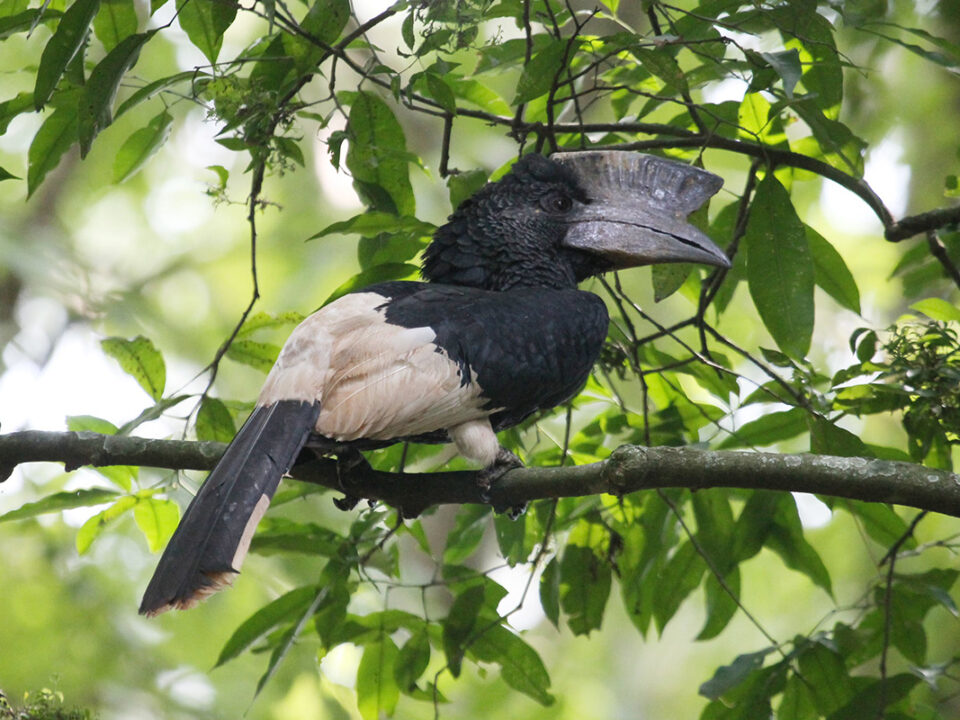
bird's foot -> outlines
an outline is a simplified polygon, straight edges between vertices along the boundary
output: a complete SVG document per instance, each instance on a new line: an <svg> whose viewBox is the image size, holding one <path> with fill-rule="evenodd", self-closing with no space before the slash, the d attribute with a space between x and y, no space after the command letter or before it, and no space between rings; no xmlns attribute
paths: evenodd
<svg viewBox="0 0 960 720"><path fill-rule="evenodd" d="M523 466L522 461L512 452L501 446L493 463L487 467L478 472L476 479L481 501L491 505L496 513L509 513L510 518L515 520L522 515L526 508L526 503L512 506L495 503L490 496L490 491L495 482L510 470Z"/></svg>
<svg viewBox="0 0 960 720"><path fill-rule="evenodd" d="M333 503L337 509L345 512L354 509L359 502L360 498L346 493L343 497L333 498Z"/></svg>
<svg viewBox="0 0 960 720"><path fill-rule="evenodd" d="M353 477L364 474L364 472L371 469L370 465L360 451L353 448L349 448L337 454L337 477L340 488L344 493L344 497L333 500L335 506L342 511L352 510L360 502L360 497L352 493L349 486Z"/></svg>

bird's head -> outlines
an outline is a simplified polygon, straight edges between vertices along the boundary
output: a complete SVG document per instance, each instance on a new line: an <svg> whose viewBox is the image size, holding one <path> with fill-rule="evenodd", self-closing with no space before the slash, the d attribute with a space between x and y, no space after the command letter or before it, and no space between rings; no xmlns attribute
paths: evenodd
<svg viewBox="0 0 960 720"><path fill-rule="evenodd" d="M606 271L662 262L696 262L729 268L729 259L710 239L685 219L719 189L723 181L717 176L682 163L647 155L614 151L593 151L542 156L533 154L522 157L500 181L489 184L463 203L439 230L424 255L423 276L430 281L500 290L521 286L572 287L585 278Z"/></svg>

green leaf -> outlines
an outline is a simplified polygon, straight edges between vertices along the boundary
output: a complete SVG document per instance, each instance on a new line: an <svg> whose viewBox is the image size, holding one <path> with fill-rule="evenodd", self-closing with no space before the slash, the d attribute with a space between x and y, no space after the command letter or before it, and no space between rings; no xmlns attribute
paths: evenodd
<svg viewBox="0 0 960 720"><path fill-rule="evenodd" d="M414 27L415 13L407 13L403 21L401 28L401 36L406 46L409 50L413 50L415 43Z"/></svg>
<svg viewBox="0 0 960 720"><path fill-rule="evenodd" d="M33 93L21 92L11 99L0 103L0 134L5 134L11 121L16 117L25 112L33 110Z"/></svg>
<svg viewBox="0 0 960 720"><path fill-rule="evenodd" d="M261 312L253 314L247 318L240 329L237 333L237 337L245 337L265 329L275 329L299 324L305 319L303 315L294 311L288 311L275 314Z"/></svg>
<svg viewBox="0 0 960 720"><path fill-rule="evenodd" d="M372 238L361 238L358 244L357 253L363 270L368 270L375 266L405 263L413 259L429 245L429 239L418 234L399 234L385 234Z"/></svg>
<svg viewBox="0 0 960 720"><path fill-rule="evenodd" d="M518 82L514 99L512 105L516 105L527 102L548 93L562 67L567 50L565 42L553 42L531 58L530 62L526 64Z"/></svg>
<svg viewBox="0 0 960 720"><path fill-rule="evenodd" d="M783 137L777 130L771 121L770 114L771 107L769 102L761 93L751 92L745 95L738 110L738 134L748 139L769 144L774 144Z"/></svg>
<svg viewBox="0 0 960 720"><path fill-rule="evenodd" d="M882 679L875 680L861 690L845 705L829 716L829 720L862 720L866 718L883 718L892 716L884 712L885 709L905 699L921 680L918 676L908 673L903 673Z"/></svg>
<svg viewBox="0 0 960 720"><path fill-rule="evenodd" d="M550 678L542 660L535 650L521 638L500 625L496 625L477 636L470 647L470 653L482 661L496 663L501 666L501 677L512 688L525 694L545 706L551 705L555 700L549 692Z"/></svg>
<svg viewBox="0 0 960 720"><path fill-rule="evenodd" d="M358 708L364 720L378 720L384 717L392 717L399 697L399 690L394 677L394 669L398 654L397 646L389 637L383 636L376 642L366 645L357 672L356 687Z"/></svg>
<svg viewBox="0 0 960 720"><path fill-rule="evenodd" d="M29 4L29 0L0 0L0 18L3 18L11 16L24 12Z"/></svg>
<svg viewBox="0 0 960 720"><path fill-rule="evenodd" d="M822 109L814 103L813 98L793 102L791 107L811 129L825 160L833 166L856 177L862 177L864 160L863 155L866 143L858 137L844 124L824 115ZM816 154L815 150L809 149L810 154Z"/></svg>
<svg viewBox="0 0 960 720"><path fill-rule="evenodd" d="M68 430L75 432L94 432L107 435L112 435L117 433L117 426L110 422L104 419L89 415L79 415L77 416L68 416L66 420Z"/></svg>
<svg viewBox="0 0 960 720"><path fill-rule="evenodd" d="M689 263L670 263L667 264L652 265L652 278L654 290L654 302L660 302L681 288L695 266Z"/></svg>
<svg viewBox="0 0 960 720"><path fill-rule="evenodd" d="M778 554L787 566L804 574L828 593L833 593L829 574L818 554L805 538L794 498L791 494L768 491L754 491L748 498L735 527L733 556L738 563L755 556L764 545Z"/></svg>
<svg viewBox="0 0 960 720"><path fill-rule="evenodd" d="M960 611L949 593L960 575L960 571L949 569L939 569L935 568L919 574L897 574L893 603L895 612L908 616L912 612L917 620L922 620L926 615L927 610L937 605L941 606L955 617L960 616Z"/></svg>
<svg viewBox="0 0 960 720"><path fill-rule="evenodd" d="M201 85L209 76L195 70L181 72L152 82L138 89L119 105L114 115L114 119L118 118L129 110L172 86L189 81L197 86Z"/></svg>
<svg viewBox="0 0 960 720"><path fill-rule="evenodd" d="M78 531L76 538L76 547L79 555L83 555L88 551L94 541L106 527L110 523L117 519L137 505L139 498L131 495L125 495L120 497L108 508L87 520Z"/></svg>
<svg viewBox="0 0 960 720"><path fill-rule="evenodd" d="M786 411L779 411L766 414L757 419L744 424L719 445L719 449L728 449L742 447L756 447L769 445L795 437L808 430L807 422L808 412L800 408L793 408Z"/></svg>
<svg viewBox="0 0 960 720"><path fill-rule="evenodd" d="M529 548L526 543L527 535L526 518L525 514L518 517L513 517L508 513L503 513L495 516L493 524L496 538L501 555L511 567L526 561L529 553Z"/></svg>
<svg viewBox="0 0 960 720"><path fill-rule="evenodd" d="M56 512L67 509L100 505L115 499L119 495L114 491L97 488L72 491L67 491L54 493L36 501L27 503L0 516L0 522L30 518L38 515Z"/></svg>
<svg viewBox="0 0 960 720"><path fill-rule="evenodd" d="M814 265L815 283L820 287L842 306L860 315L860 295L855 279L841 256L826 239L810 227L806 226L806 237Z"/></svg>
<svg viewBox="0 0 960 720"><path fill-rule="evenodd" d="M364 237L375 237L383 233L409 233L430 236L438 228L434 224L422 221L414 217L400 216L390 213L373 211L361 214L344 221L331 224L322 230L309 237L308 241L334 234L350 235L355 234Z"/></svg>
<svg viewBox="0 0 960 720"><path fill-rule="evenodd" d="M29 148L27 181L28 185L28 198L34 193L48 173L58 165L62 155L76 142L78 125L76 107L63 107L56 110L46 118L34 137Z"/></svg>
<svg viewBox="0 0 960 720"><path fill-rule="evenodd" d="M960 322L960 310L954 305L940 298L926 298L910 305L910 308L925 315L934 320L944 322Z"/></svg>
<svg viewBox="0 0 960 720"><path fill-rule="evenodd" d="M905 535L907 531L907 523L896 512L891 506L879 503L863 502L842 499L831 499L829 505L833 508L841 508L856 516L860 521L866 533L875 541L884 547L889 547ZM910 536L904 543L904 549L911 549L916 547L916 539Z"/></svg>
<svg viewBox="0 0 960 720"><path fill-rule="evenodd" d="M49 23L64 15L58 10L52 10L47 6L35 9L27 10L9 15L0 15L0 40L5 40L12 35L31 30L41 23Z"/></svg>
<svg viewBox="0 0 960 720"><path fill-rule="evenodd" d="M350 7L349 0L316 0L312 5L301 23L301 28L322 43L333 44L339 37L350 18Z"/></svg>
<svg viewBox="0 0 960 720"><path fill-rule="evenodd" d="M70 432L93 432L106 435L113 435L118 433L118 428L107 420L87 415L67 416L67 427ZM116 466L100 466L94 468L97 472L124 490L129 492L138 476L138 470L137 466L118 465Z"/></svg>
<svg viewBox="0 0 960 720"><path fill-rule="evenodd" d="M574 635L588 635L592 631L600 628L611 588L612 578L612 571L609 563L598 557L592 548L568 543L563 553L560 564L560 604L567 616L567 623Z"/></svg>
<svg viewBox="0 0 960 720"><path fill-rule="evenodd" d="M556 556L549 561L541 575L539 592L541 605L545 615L555 627L559 629L560 568Z"/></svg>
<svg viewBox="0 0 960 720"><path fill-rule="evenodd" d="M713 700L717 700L742 682L752 673L762 667L765 657L772 652L774 648L767 648L756 652L739 655L730 665L722 666L717 669L711 679L701 684L699 688L699 694Z"/></svg>
<svg viewBox="0 0 960 720"><path fill-rule="evenodd" d="M277 552L300 552L308 554L332 557L337 553L343 541L342 535L314 523L300 523L281 518L265 518L261 523L253 539L250 547L251 551L261 554L269 554ZM280 504L283 504L284 498L280 497ZM273 505L278 505L276 498Z"/></svg>
<svg viewBox="0 0 960 720"><path fill-rule="evenodd" d="M774 517L775 522L770 528L764 544L778 554L788 567L804 574L827 593L832 595L832 585L829 573L818 553L805 539L802 526L793 496L789 494L780 494L777 511Z"/></svg>
<svg viewBox="0 0 960 720"><path fill-rule="evenodd" d="M669 53L665 53L659 50L649 50L639 47L634 47L631 52L649 72L663 82L666 89L672 92L686 92L688 88L684 74L675 58Z"/></svg>
<svg viewBox="0 0 960 720"><path fill-rule="evenodd" d="M42 22L49 22L62 16L61 12L47 8L29 9L10 15L0 16L0 40L4 40L14 34L29 31Z"/></svg>
<svg viewBox="0 0 960 720"><path fill-rule="evenodd" d="M781 702L777 712L777 720L817 720L819 716L814 705L811 693L806 680L796 675L791 675L786 682Z"/></svg>
<svg viewBox="0 0 960 720"><path fill-rule="evenodd" d="M810 435L811 439L811 452L815 454L821 454L845 457L872 457L873 453L858 436L821 417L813 417L811 421Z"/></svg>
<svg viewBox="0 0 960 720"><path fill-rule="evenodd" d="M44 48L37 73L33 96L35 109L39 111L48 102L68 65L83 46L90 25L98 11L101 0L77 0L66 10L60 21L56 30Z"/></svg>
<svg viewBox="0 0 960 720"><path fill-rule="evenodd" d="M711 703L700 716L701 720L754 720L758 718L772 718L771 699L782 691L785 681L788 667L786 663L777 664L761 668L749 673L743 681L732 688L722 698Z"/></svg>
<svg viewBox="0 0 960 720"><path fill-rule="evenodd" d="M102 466L94 468L97 472L125 491L129 492L138 476L139 468L136 466L120 465L114 466Z"/></svg>
<svg viewBox="0 0 960 720"><path fill-rule="evenodd" d="M324 301L323 305L327 305L342 296L376 283L394 280L399 280L414 277L419 274L419 268L415 265L403 263L387 263L374 266L354 276L342 284Z"/></svg>
<svg viewBox="0 0 960 720"><path fill-rule="evenodd" d="M431 653L429 637L425 628L414 633L399 651L394 668L394 678L399 690L406 693L413 691L416 687L416 682L425 671L429 663Z"/></svg>
<svg viewBox="0 0 960 720"><path fill-rule="evenodd" d="M233 340L225 355L232 360L256 369L267 374L273 366L282 348L276 345L248 340Z"/></svg>
<svg viewBox="0 0 960 720"><path fill-rule="evenodd" d="M162 416L164 412L192 396L183 394L160 399L154 404L146 408L136 417L126 423L118 429L117 434L122 435L128 435L136 428L145 423L156 419Z"/></svg>
<svg viewBox="0 0 960 720"><path fill-rule="evenodd" d="M453 91L443 78L428 71L425 75L425 82L428 95L440 105L443 109L452 114L456 113L457 108L456 101Z"/></svg>
<svg viewBox="0 0 960 720"><path fill-rule="evenodd" d="M780 76L785 94L788 98L793 99L793 91L802 76L802 70L798 50L794 48L783 52L758 53Z"/></svg>
<svg viewBox="0 0 960 720"><path fill-rule="evenodd" d="M908 42L894 36L878 32L871 28L871 32L888 41L899 45L927 61L931 62L942 67L955 75L960 75L960 47L946 40L933 35L919 28L910 28L888 23L876 23L880 26L894 27L922 38L947 51L943 52L928 49L916 44ZM871 16L868 20L874 20Z"/></svg>
<svg viewBox="0 0 960 720"><path fill-rule="evenodd" d="M159 401L164 392L166 376L165 362L161 353L150 340L141 335L131 340L115 337L107 338L101 341L101 346L104 352L118 361L121 367L127 374L131 375L154 400Z"/></svg>
<svg viewBox="0 0 960 720"><path fill-rule="evenodd" d="M178 20L181 27L191 41L207 58L212 63L216 62L222 43L223 35L233 22L237 12L237 5L230 2L219 2L215 0L184 0L178 3Z"/></svg>
<svg viewBox="0 0 960 720"><path fill-rule="evenodd" d="M269 603L255 612L236 629L222 648L214 667L218 667L236 657L279 624L295 619L313 602L318 593L319 588L315 586L305 586L290 591Z"/></svg>
<svg viewBox="0 0 960 720"><path fill-rule="evenodd" d="M480 59L474 72L477 75L493 69L500 69L521 63L525 59L527 43L524 38L514 38L501 43L491 44L480 49ZM531 37L533 46L532 50L535 55L547 47L559 45L554 37L546 33L538 33Z"/></svg>
<svg viewBox="0 0 960 720"><path fill-rule="evenodd" d="M448 535L443 557L443 562L449 565L460 564L476 550L490 521L490 508L484 505L474 504L466 504L461 506L457 513L455 525Z"/></svg>
<svg viewBox="0 0 960 720"><path fill-rule="evenodd" d="M751 208L744 240L747 251L747 277L750 294L765 325L781 350L795 358L803 358L809 350L814 324L814 265L806 235L805 227L794 210L789 195L773 174L769 174L758 186Z"/></svg>
<svg viewBox="0 0 960 720"><path fill-rule="evenodd" d="M450 175L447 181L451 207L454 211L459 207L461 203L485 185L488 177L486 171L479 169L475 169Z"/></svg>
<svg viewBox="0 0 960 720"><path fill-rule="evenodd" d="M94 33L108 52L114 48L123 40L137 31L138 25L138 20L133 0L101 0L100 8L93 22Z"/></svg>
<svg viewBox="0 0 960 720"><path fill-rule="evenodd" d="M212 165L205 168L211 171L217 176L218 184L214 187L218 190L225 190L229 177L229 171L223 165Z"/></svg>
<svg viewBox="0 0 960 720"><path fill-rule="evenodd" d="M267 668L258 681L253 697L257 697L270 679L297 639L307 622L316 614L318 609L327 601L336 600L346 581L347 570L343 563L331 560L324 569L321 578L321 582L311 603L299 613L299 618L293 618L297 621L285 631L271 654Z"/></svg>
<svg viewBox="0 0 960 720"><path fill-rule="evenodd" d="M819 642L812 642L799 654L798 663L800 673L811 692L814 704L818 712L823 715L828 715L847 704L854 696L853 684L845 666L843 659L838 653Z"/></svg>
<svg viewBox="0 0 960 720"><path fill-rule="evenodd" d="M477 622L477 617L484 604L485 588L481 585L474 585L469 587L457 596L450 608L447 617L443 622L442 637L443 647L451 674L455 678L459 676L461 668L466 641L471 634Z"/></svg>
<svg viewBox="0 0 960 720"><path fill-rule="evenodd" d="M150 551L155 553L164 547L176 529L180 516L179 506L171 500L156 499L151 497L142 497L134 508L134 517L135 521L147 540Z"/></svg>
<svg viewBox="0 0 960 720"><path fill-rule="evenodd" d="M475 105L487 112L505 116L511 113L510 107L497 92L478 81L474 79L467 79L451 77L445 80L452 90L454 95Z"/></svg>
<svg viewBox="0 0 960 720"><path fill-rule="evenodd" d="M118 151L113 164L113 182L118 183L124 181L139 171L146 162L163 144L169 135L173 117L165 110L150 121L146 127L137 130L129 136Z"/></svg>
<svg viewBox="0 0 960 720"><path fill-rule="evenodd" d="M666 625L679 608L681 604L699 584L706 569L705 561L691 541L684 541L670 558L658 576L658 591L654 596L653 615L657 625L658 631L662 632Z"/></svg>
<svg viewBox="0 0 960 720"><path fill-rule="evenodd" d="M376 95L366 92L359 92L353 102L348 118L347 131L351 141L347 152L346 163L354 179L354 184L358 192L373 209L403 216L415 216L415 201L408 170L409 157L403 131L390 108Z"/></svg>
<svg viewBox="0 0 960 720"><path fill-rule="evenodd" d="M152 30L147 32L128 36L104 57L93 70L85 87L78 109L78 135L81 157L85 157L89 150L96 135L112 123L112 105L124 75L136 62L143 45L151 39L158 30Z"/></svg>
<svg viewBox="0 0 960 720"><path fill-rule="evenodd" d="M201 402L196 421L196 431L197 439L203 441L209 441L230 442L236 433L236 428L232 416L224 403L218 399L206 395Z"/></svg>
<svg viewBox="0 0 960 720"><path fill-rule="evenodd" d="M704 584L706 599L706 611L707 617L704 625L696 639L700 641L710 639L718 635L723 631L738 609L738 605L735 598L739 596L740 590L740 575L738 567L734 567L724 578L725 589L713 572L708 573ZM730 592L734 594L732 598Z"/></svg>

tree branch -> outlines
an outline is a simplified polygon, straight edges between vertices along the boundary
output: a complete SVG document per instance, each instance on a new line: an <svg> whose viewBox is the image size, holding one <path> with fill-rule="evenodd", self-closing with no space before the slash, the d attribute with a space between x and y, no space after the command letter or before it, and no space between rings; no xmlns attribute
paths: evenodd
<svg viewBox="0 0 960 720"><path fill-rule="evenodd" d="M784 455L772 453L718 452L666 447L649 448L625 445L615 450L608 460L588 465L568 467L530 467L508 471L490 491L490 500L497 506L512 507L536 499L583 496L604 493L620 495L646 489L674 487L690 488L729 487L815 493L871 502L893 503L960 517L960 475L903 462L815 455ZM6 478L16 465L27 462L63 462L68 470L85 465L103 466L123 464L175 469L207 470L213 467L225 448L223 443L149 439L82 432L25 431L0 435L0 481ZM342 477L334 460L320 458L298 463L290 473L293 478L341 491L346 486L351 496L381 501L400 509L406 516L415 516L433 505L453 503L483 503L474 472L392 473L359 467Z"/></svg>
<svg viewBox="0 0 960 720"><path fill-rule="evenodd" d="M954 205L903 218L886 226L885 233L886 239L891 242L898 242L928 231L933 230L960 223L960 205Z"/></svg>

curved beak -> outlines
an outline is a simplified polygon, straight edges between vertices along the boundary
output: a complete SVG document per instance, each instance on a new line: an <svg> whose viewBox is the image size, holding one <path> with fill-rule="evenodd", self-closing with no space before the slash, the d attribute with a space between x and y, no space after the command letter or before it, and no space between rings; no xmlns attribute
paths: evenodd
<svg viewBox="0 0 960 720"><path fill-rule="evenodd" d="M571 215L564 245L601 256L615 269L666 262L693 262L729 268L731 264L724 252L701 231L687 221L687 217L719 190L723 181L716 175L683 163L643 154L618 151L588 151L556 154L550 158L572 169L591 203L580 205Z"/></svg>

